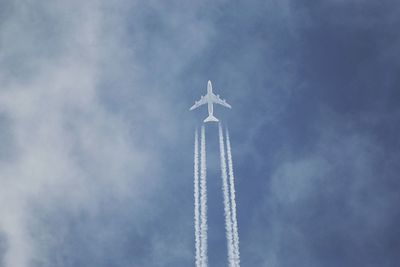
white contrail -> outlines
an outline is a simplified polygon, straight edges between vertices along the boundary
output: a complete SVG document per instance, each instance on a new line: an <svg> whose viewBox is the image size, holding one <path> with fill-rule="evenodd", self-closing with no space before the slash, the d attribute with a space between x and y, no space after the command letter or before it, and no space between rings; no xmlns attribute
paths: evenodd
<svg viewBox="0 0 400 267"><path fill-rule="evenodd" d="M230 141L229 132L228 128L226 128L226 139L227 145L228 167L229 169L230 187L231 205L232 211L233 241L236 266L240 266L239 241L238 228L237 221L236 204L235 193L235 189L233 169L233 165L231 147Z"/></svg>
<svg viewBox="0 0 400 267"><path fill-rule="evenodd" d="M207 223L207 196L206 173L206 156L205 141L206 143L205 136L205 128L202 124L201 133L201 161L200 182L200 186L201 190L200 195L200 202L201 206L200 210L201 214L201 223L200 227L201 237L201 267L207 267L208 263L207 252L207 232L208 228Z"/></svg>
<svg viewBox="0 0 400 267"><path fill-rule="evenodd" d="M229 195L228 179L226 162L225 151L224 139L221 125L220 122L218 126L219 136L220 153L221 173L222 182L223 200L224 205L225 223L226 237L227 241L228 261L230 267L234 267L235 260L234 256L233 235L232 230L231 209Z"/></svg>
<svg viewBox="0 0 400 267"><path fill-rule="evenodd" d="M201 235L200 230L200 221L199 198L199 150L198 137L198 133L197 128L195 132L194 155L194 216L195 238L195 259L196 267L201 267L200 242Z"/></svg>

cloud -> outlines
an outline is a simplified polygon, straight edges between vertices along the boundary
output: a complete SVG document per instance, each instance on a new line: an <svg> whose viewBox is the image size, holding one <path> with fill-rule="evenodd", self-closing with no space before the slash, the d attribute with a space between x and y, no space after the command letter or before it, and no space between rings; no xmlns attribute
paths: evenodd
<svg viewBox="0 0 400 267"><path fill-rule="evenodd" d="M217 114L228 122L231 130L237 185L239 232L241 239L243 264L251 266L319 265L328 266L357 266L386 259L387 267L396 259L395 224L398 220L395 210L398 166L397 135L398 42L398 5L388 2L378 4L366 1L329 1L322 3L295 3L291 1L251 1L233 4L227 1L192 3L181 1L93 1L3 1L0 5L0 227L0 258L6 266L187 266L193 263L192 186L192 166L193 128L204 112L188 113L189 104L204 92L207 80L211 79L216 91L234 106L228 113L216 108ZM225 247L224 240L210 235L210 263L217 266ZM210 213L210 231L218 234L218 204L212 203L215 213ZM210 199L216 199L212 192L221 185L211 178L218 164L210 163ZM209 126L210 162L213 158L213 128Z"/></svg>
<svg viewBox="0 0 400 267"><path fill-rule="evenodd" d="M12 15L7 16L1 30L2 50L0 56L2 68L8 70L1 78L3 85L0 94L1 113L3 118L1 128L5 128L8 133L1 141L10 150L2 163L1 177L0 226L5 238L5 247L4 262L5 266L32 266L33 262L46 263L47 252L41 249L53 240L42 240L36 235L36 231L44 231L47 221L38 224L41 212L48 212L48 216L52 216L52 206L60 206L68 214L89 213L91 217L96 217L103 204L104 198L111 196L116 199L134 195L139 197L142 178L145 170L148 175L152 175L152 171L148 169L148 153L145 149L132 146L127 127L122 119L105 108L98 95L97 87L100 80L98 62L106 53L96 46L102 31L100 17L99 3L93 1L83 4L76 2L48 2L37 5L32 2L22 2L9 3ZM46 236L53 239L58 236Z"/></svg>
<svg viewBox="0 0 400 267"><path fill-rule="evenodd" d="M96 1L79 2L47 1L38 4L31 1L5 2L2 15L0 65L5 71L0 74L2 86L0 93L0 120L2 153L0 175L2 183L0 202L1 259L5 266L113 266L185 266L192 261L192 245L191 203L182 199L191 199L191 181L182 178L186 172L190 178L192 161L184 154L171 157L179 144L191 143L193 127L181 110L187 110L186 103L176 98L177 93L182 87L177 82L177 78L194 55L198 55L205 46L212 31L206 20L197 17L196 6L189 5L188 12L182 13L177 8L178 3L170 5L157 2L148 3L117 1L112 2ZM182 188L188 188L182 195Z"/></svg>
<svg viewBox="0 0 400 267"><path fill-rule="evenodd" d="M262 266L290 266L296 263L301 266L308 264L320 266L357 266L365 259L372 263L385 262L385 266L393 266L396 252L386 234L396 229L392 222L398 219L396 208L398 183L393 169L399 169L393 164L398 158L398 154L384 155L385 148L367 133L360 132L355 126L344 126L342 121L329 120L325 117L315 141L317 146L304 154L296 156L290 152L279 155L279 164L267 181L260 211L254 214L252 228L264 230L262 235L252 236L255 240L252 247L246 252L253 255L253 262L258 262Z"/></svg>

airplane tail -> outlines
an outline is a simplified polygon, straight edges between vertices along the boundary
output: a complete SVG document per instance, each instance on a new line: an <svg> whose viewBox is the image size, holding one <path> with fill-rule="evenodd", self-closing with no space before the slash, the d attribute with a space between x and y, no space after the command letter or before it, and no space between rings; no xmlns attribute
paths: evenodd
<svg viewBox="0 0 400 267"><path fill-rule="evenodd" d="M212 115L210 115L204 120L205 124L207 122L218 122L219 120L215 117Z"/></svg>

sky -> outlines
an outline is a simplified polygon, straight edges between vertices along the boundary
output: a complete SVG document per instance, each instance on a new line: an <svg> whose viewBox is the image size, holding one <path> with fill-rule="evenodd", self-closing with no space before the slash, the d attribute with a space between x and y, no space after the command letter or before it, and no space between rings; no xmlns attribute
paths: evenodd
<svg viewBox="0 0 400 267"><path fill-rule="evenodd" d="M194 266L193 185L193 159L194 131L207 114L205 108L190 112L189 108L206 90L207 81L211 79L215 91L232 105L232 110L215 107L215 114L229 128L233 153L241 259L242 266L283 267L295 266L394 267L400 262L400 179L400 105L400 3L396 1L348 0L184 1L70 0L0 0L0 267L101 267ZM218 133L216 124L206 124L209 203L209 266L227 266L221 186L218 156Z"/></svg>

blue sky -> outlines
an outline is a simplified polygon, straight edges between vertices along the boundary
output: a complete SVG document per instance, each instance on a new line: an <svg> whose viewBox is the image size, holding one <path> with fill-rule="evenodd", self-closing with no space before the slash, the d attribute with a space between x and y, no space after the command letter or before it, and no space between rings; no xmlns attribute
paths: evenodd
<svg viewBox="0 0 400 267"><path fill-rule="evenodd" d="M215 114L229 126L233 148L242 266L284 267L289 266L398 266L399 255L400 149L399 135L400 5L397 1L342 0L314 1L269 0L265 1L86 1L4 1L0 5L0 267L64 267L75 266L95 267L194 266L193 191L193 132L207 113L205 109L193 112L187 110L200 95L205 93L207 81L212 80L214 89L234 107L228 111L216 107ZM209 205L209 250L210 266L227 266L216 125L207 125Z"/></svg>

